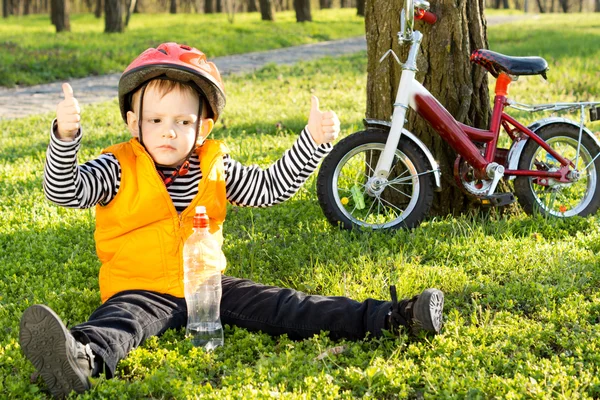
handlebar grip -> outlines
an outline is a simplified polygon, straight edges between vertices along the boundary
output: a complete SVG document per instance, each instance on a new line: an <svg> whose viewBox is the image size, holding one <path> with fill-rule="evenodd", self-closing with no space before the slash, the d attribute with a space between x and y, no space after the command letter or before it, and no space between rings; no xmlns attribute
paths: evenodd
<svg viewBox="0 0 600 400"><path fill-rule="evenodd" d="M415 10L415 18L419 20L422 20L427 23L433 25L437 20L437 16L434 14L428 11L420 9Z"/></svg>

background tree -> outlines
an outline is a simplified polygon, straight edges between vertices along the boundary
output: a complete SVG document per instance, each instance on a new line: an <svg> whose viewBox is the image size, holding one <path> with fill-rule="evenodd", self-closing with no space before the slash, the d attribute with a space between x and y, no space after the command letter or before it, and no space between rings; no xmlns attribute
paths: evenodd
<svg viewBox="0 0 600 400"><path fill-rule="evenodd" d="M137 0L127 0L126 9L126 15L125 19L124 26L127 27L129 23L131 15L134 11L136 8L137 4Z"/></svg>
<svg viewBox="0 0 600 400"><path fill-rule="evenodd" d="M308 22L312 21L311 9L311 5L310 0L294 0L294 7L296 14L296 18L297 22Z"/></svg>
<svg viewBox="0 0 600 400"><path fill-rule="evenodd" d="M357 15L360 16L365 16L365 4L366 0L357 0Z"/></svg>
<svg viewBox="0 0 600 400"><path fill-rule="evenodd" d="M2 5L3 14L3 18L8 18L8 17L10 14L10 0L3 0Z"/></svg>
<svg viewBox="0 0 600 400"><path fill-rule="evenodd" d="M432 12L438 16L437 23L433 27L417 20L414 26L424 34L418 65L417 79L439 100L458 121L478 127L487 129L490 113L487 73L482 67L470 64L469 57L473 50L488 47L484 9L484 0L474 0L459 2L448 0L432 1ZM398 47L397 33L400 29L399 17L403 2L384 0L369 0L366 4L366 16L365 21L368 55L367 105L366 117L389 120L391 116L401 69L391 56L382 63L378 63L380 58L391 46L403 61L407 58L408 46ZM456 156L453 150L414 112L409 112L407 128L419 136L432 151L442 169L443 191L436 196L432 212L439 215L462 212L471 202L454 183L452 170Z"/></svg>
<svg viewBox="0 0 600 400"><path fill-rule="evenodd" d="M175 0L170 0L170 4L169 11L171 14L176 14L177 12L177 1Z"/></svg>
<svg viewBox="0 0 600 400"><path fill-rule="evenodd" d="M328 9L332 7L332 0L319 0L319 4L321 9Z"/></svg>
<svg viewBox="0 0 600 400"><path fill-rule="evenodd" d="M70 26L69 13L68 9L69 5L68 0L51 0L51 22L55 27L57 32L70 31Z"/></svg>
<svg viewBox="0 0 600 400"><path fill-rule="evenodd" d="M274 4L272 0L259 0L260 9L261 15L261 19L264 20L271 21L275 21L275 11Z"/></svg>
<svg viewBox="0 0 600 400"><path fill-rule="evenodd" d="M96 18L101 18L104 5L103 0L96 0L96 4L94 14Z"/></svg>
<svg viewBox="0 0 600 400"><path fill-rule="evenodd" d="M116 33L124 31L123 6L123 2L120 0L104 0L105 8L104 6L105 16L105 33Z"/></svg>

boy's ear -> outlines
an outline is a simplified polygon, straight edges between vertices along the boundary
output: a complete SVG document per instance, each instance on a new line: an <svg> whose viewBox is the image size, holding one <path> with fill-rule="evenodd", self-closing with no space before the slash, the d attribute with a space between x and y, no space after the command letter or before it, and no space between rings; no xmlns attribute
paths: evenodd
<svg viewBox="0 0 600 400"><path fill-rule="evenodd" d="M201 136L205 139L211 132L214 126L214 122L212 118L202 118L201 121L200 136Z"/></svg>
<svg viewBox="0 0 600 400"><path fill-rule="evenodd" d="M139 137L138 124L138 120L137 116L134 112L130 111L128 111L126 117L127 115L127 125L130 132L133 137Z"/></svg>

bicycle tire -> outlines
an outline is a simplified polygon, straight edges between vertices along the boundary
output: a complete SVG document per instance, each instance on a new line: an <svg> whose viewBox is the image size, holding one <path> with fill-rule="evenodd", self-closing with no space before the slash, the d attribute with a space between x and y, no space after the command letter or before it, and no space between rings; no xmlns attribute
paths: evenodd
<svg viewBox="0 0 600 400"><path fill-rule="evenodd" d="M425 154L411 141L401 139L396 152L390 176L394 176L396 181L388 182L379 196L369 194L364 183L369 177L368 172L372 173L376 163L377 153L383 151L388 135L387 131L379 129L369 129L354 133L340 141L322 163L317 179L317 193L320 205L329 222L344 229L349 229L362 227L374 230L383 229L412 228L418 226L430 210L433 200L433 177ZM359 211L360 195L355 196L352 191L354 187L358 187L366 206ZM361 172L361 164L367 167ZM367 212L362 211L369 205ZM401 186L404 190L397 189Z"/></svg>
<svg viewBox="0 0 600 400"><path fill-rule="evenodd" d="M534 178L523 176L516 177L514 187L519 202L524 211L528 214L540 213L545 216L553 216L563 218L575 216L585 216L595 213L600 206L600 191L598 191L598 174L600 170L600 156L591 162L600 153L600 149L595 141L583 132L579 158L576 166L581 175L579 180L572 183L565 184L554 181L547 185L537 184ZM544 141L548 143L564 157L575 162L579 135L579 128L569 124L556 123L543 127L536 132ZM518 165L520 170L539 169L556 169L561 166L557 161L534 141L529 139L520 156Z"/></svg>

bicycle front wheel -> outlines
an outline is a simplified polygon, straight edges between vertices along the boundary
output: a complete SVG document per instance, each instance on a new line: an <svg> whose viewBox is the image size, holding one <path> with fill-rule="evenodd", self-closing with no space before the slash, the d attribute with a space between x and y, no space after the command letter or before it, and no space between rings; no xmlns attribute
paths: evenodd
<svg viewBox="0 0 600 400"><path fill-rule="evenodd" d="M575 126L566 124L553 124L542 128L536 133L558 153L575 164L574 170L577 177L570 182L559 182L553 179L548 179L544 182L538 178L521 176L515 179L515 192L522 207L529 215L538 212L544 215L559 217L585 216L595 213L600 206L600 194L598 190L598 171L600 171L600 149L594 140L585 133L582 134L581 144L579 146L579 128ZM529 139L523 150L519 162L519 169L526 170L559 171L561 165L554 157L532 140Z"/></svg>
<svg viewBox="0 0 600 400"><path fill-rule="evenodd" d="M386 131L374 129L355 133L339 142L325 159L319 171L317 182L317 192L320 204L325 215L332 224L348 229L359 227L378 229L410 228L418 226L431 207L433 199L433 178L424 154L418 147L408 140L401 140L396 150L390 174L387 179L378 180L374 175L377 162L384 149L386 140L388 135Z"/></svg>

